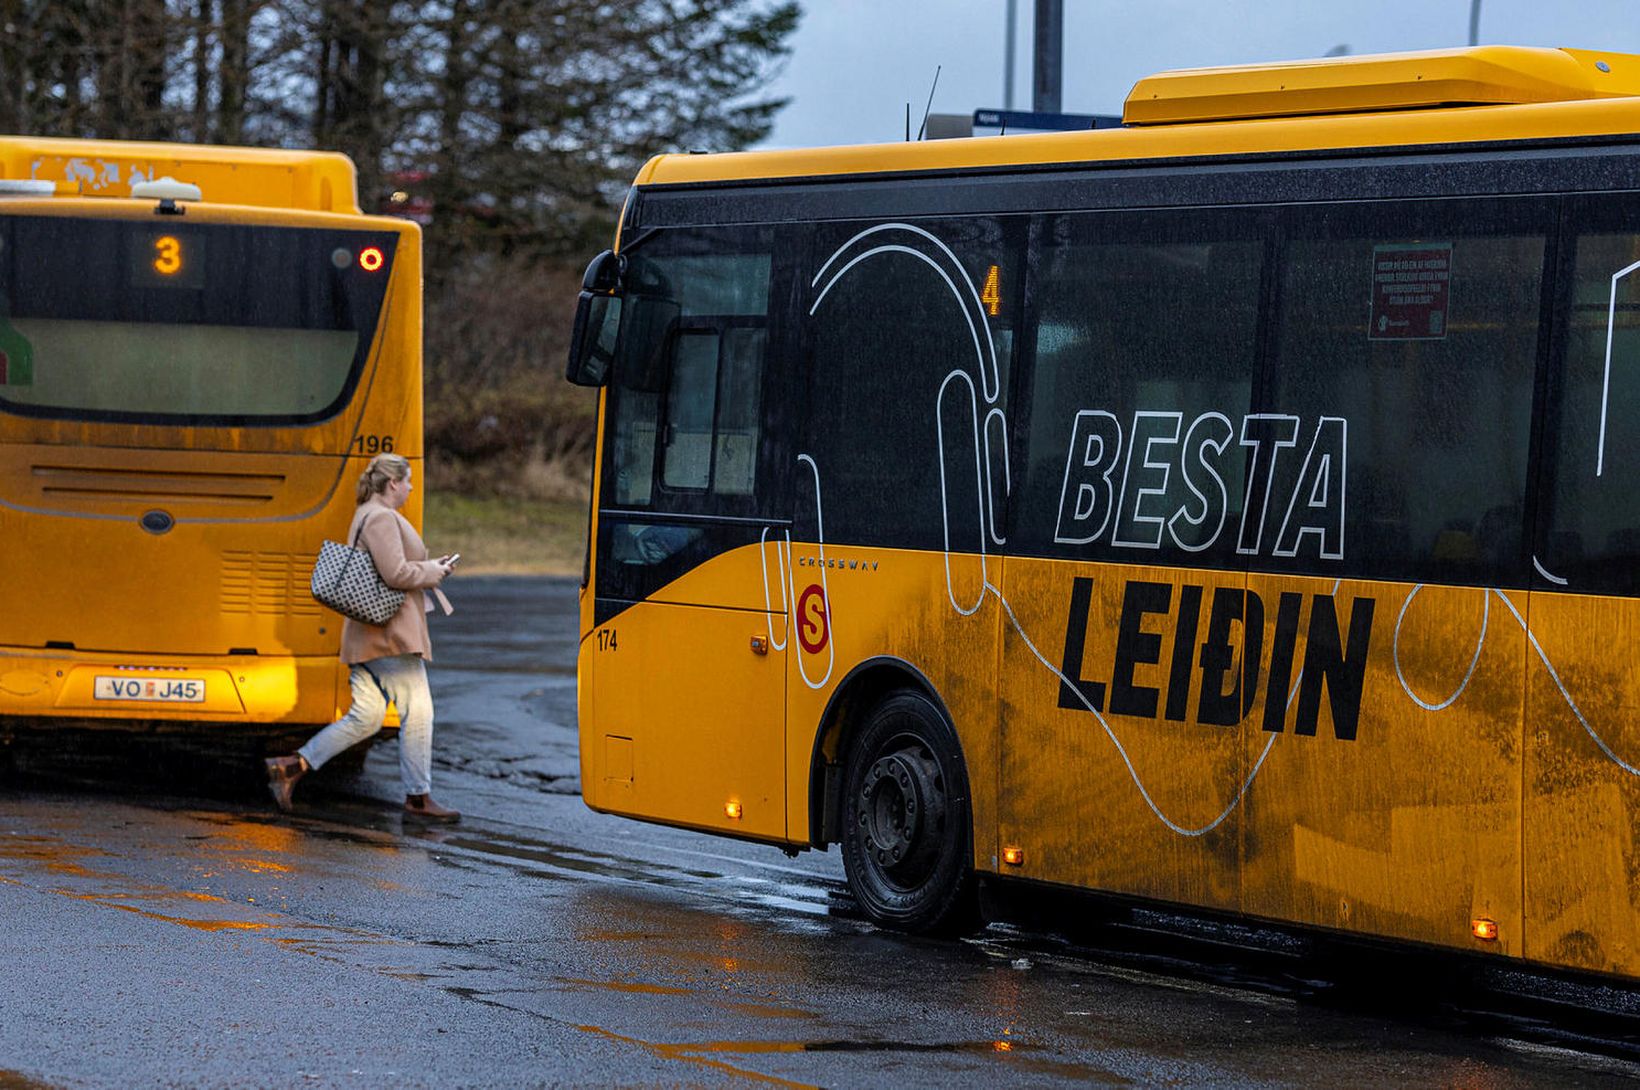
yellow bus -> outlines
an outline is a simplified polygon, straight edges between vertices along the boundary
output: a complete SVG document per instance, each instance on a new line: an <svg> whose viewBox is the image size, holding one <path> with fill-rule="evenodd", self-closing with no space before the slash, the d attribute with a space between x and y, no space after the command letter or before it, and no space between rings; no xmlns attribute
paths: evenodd
<svg viewBox="0 0 1640 1090"><path fill-rule="evenodd" d="M331 721L348 702L347 672L337 661L341 618L322 609L308 593L311 565L321 539L346 535L357 477L371 454L395 450L421 468L421 300L419 227L405 221L359 214L352 163L339 154L0 136L0 603L0 731L96 727L276 734Z"/></svg>
<svg viewBox="0 0 1640 1090"><path fill-rule="evenodd" d="M1640 57L1567 50L1493 47L1163 73L1135 85L1120 128L1076 133L653 159L631 189L615 249L588 268L569 377L603 387L590 566L579 609L582 793L593 809L801 849L839 843L852 892L876 922L913 930L955 930L972 923L978 882L1017 892L1054 887L1627 976L1640 966L1640 183Z"/></svg>

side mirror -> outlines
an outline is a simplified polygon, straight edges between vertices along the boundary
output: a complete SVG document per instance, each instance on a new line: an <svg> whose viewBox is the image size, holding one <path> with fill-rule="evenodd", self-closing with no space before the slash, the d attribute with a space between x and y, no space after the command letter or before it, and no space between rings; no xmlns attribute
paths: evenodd
<svg viewBox="0 0 1640 1090"><path fill-rule="evenodd" d="M621 297L582 291L579 296L572 332L569 358L565 375L569 382L580 386L601 387L607 383L615 355L623 306Z"/></svg>
<svg viewBox="0 0 1640 1090"><path fill-rule="evenodd" d="M566 377L570 383L599 388L607 383L617 346L622 308L620 290L626 259L609 251L604 251L590 263L585 273L572 331Z"/></svg>

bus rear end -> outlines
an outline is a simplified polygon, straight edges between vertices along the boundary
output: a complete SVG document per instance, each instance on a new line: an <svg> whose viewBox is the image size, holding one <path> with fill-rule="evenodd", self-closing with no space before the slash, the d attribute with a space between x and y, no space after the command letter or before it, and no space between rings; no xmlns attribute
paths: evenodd
<svg viewBox="0 0 1640 1090"><path fill-rule="evenodd" d="M19 139L0 141L0 555L0 731L81 726L286 733L332 720L348 698L338 659L340 618L317 605L307 588L319 541L344 535L354 506L354 483L371 454L394 450L421 467L420 234L413 223L358 215L350 164L340 155ZM156 196L156 174L198 186L198 200Z"/></svg>

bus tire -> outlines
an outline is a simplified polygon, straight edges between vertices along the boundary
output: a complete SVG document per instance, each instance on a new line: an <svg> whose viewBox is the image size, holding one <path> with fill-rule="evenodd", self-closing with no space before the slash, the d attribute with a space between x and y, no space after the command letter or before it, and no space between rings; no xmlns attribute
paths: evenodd
<svg viewBox="0 0 1640 1090"><path fill-rule="evenodd" d="M979 927L977 886L972 866L972 821L966 775L958 741L943 713L926 694L911 690L892 691L870 710L848 749L844 779L842 855L850 888L867 916L879 926L918 933L965 934Z"/></svg>

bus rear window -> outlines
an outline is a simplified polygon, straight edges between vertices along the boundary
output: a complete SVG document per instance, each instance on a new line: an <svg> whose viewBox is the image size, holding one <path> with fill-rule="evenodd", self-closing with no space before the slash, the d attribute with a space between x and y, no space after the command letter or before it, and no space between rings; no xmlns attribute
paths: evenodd
<svg viewBox="0 0 1640 1090"><path fill-rule="evenodd" d="M395 233L193 224L156 216L155 221L107 221L49 217L10 217L0 221L0 408L23 415L73 419L220 425L301 423L322 419L338 411L351 392L375 336L397 238Z"/></svg>

